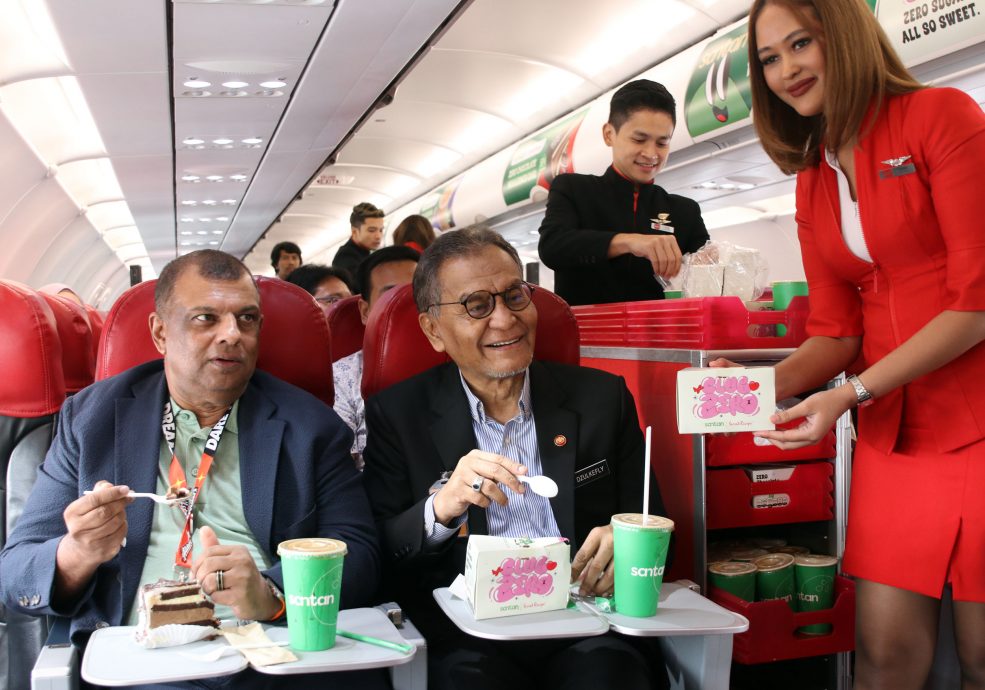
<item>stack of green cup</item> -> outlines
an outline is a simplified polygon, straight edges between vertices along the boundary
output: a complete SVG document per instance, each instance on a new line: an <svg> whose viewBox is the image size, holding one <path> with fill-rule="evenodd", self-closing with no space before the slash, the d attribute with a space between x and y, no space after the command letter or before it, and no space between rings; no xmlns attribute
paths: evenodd
<svg viewBox="0 0 985 690"><path fill-rule="evenodd" d="M832 607L834 602L834 581L837 558L823 555L808 554L794 556L794 570L797 599L797 610L801 612L828 609ZM798 628L798 632L811 635L820 635L829 634L832 629L831 624L814 624Z"/></svg>
<svg viewBox="0 0 985 690"><path fill-rule="evenodd" d="M774 310L778 311L782 311L786 310L794 296L806 296L808 293L808 285L806 281L779 281L772 284ZM783 336L786 334L787 330L783 324L777 326L777 336Z"/></svg>
<svg viewBox="0 0 985 690"><path fill-rule="evenodd" d="M750 563L736 562L717 562L708 566L708 578L711 585L726 591L743 600L751 602L755 601L756 587L756 566Z"/></svg>
<svg viewBox="0 0 985 690"><path fill-rule="evenodd" d="M755 559L757 601L782 600L786 602L790 608L795 610L794 597L794 557L788 554L780 553L772 553Z"/></svg>
<svg viewBox="0 0 985 690"><path fill-rule="evenodd" d="M731 553L731 559L735 561L740 561L752 563L757 558L768 554L768 550L758 547L734 548Z"/></svg>

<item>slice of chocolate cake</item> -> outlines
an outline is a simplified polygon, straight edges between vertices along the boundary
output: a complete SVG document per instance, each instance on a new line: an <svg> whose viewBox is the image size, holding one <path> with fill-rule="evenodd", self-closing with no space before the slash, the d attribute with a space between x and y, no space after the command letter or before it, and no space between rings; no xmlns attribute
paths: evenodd
<svg viewBox="0 0 985 690"><path fill-rule="evenodd" d="M206 598L199 583L160 579L156 582L145 585L140 588L138 609L140 630L147 630L167 625L193 625L218 627L218 622L214 617L214 604Z"/></svg>

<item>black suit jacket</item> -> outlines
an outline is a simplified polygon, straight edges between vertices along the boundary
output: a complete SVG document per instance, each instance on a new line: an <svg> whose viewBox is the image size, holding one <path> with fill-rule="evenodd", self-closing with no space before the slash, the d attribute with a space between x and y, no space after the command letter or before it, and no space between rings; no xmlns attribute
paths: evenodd
<svg viewBox="0 0 985 690"><path fill-rule="evenodd" d="M461 457L477 447L467 400L456 365L443 364L386 390L366 401L367 434L364 480L381 535L388 593L412 614L426 636L445 618L434 606L431 590L448 585L464 568L466 538L455 537L436 548L425 544L424 507L431 486L445 470L453 470ZM572 556L592 528L608 524L613 513L641 511L642 503L643 440L633 399L622 378L602 371L548 362L533 362L530 368L532 405L543 472L557 481L560 492L550 501L561 535L571 540ZM467 518L470 533L487 534L485 510L472 507ZM607 472L576 484L576 474L604 459ZM666 515L655 479L651 485L651 513ZM566 440L561 445L554 440L561 435Z"/></svg>
<svg viewBox="0 0 985 690"><path fill-rule="evenodd" d="M555 292L572 305L663 299L663 289L654 277L651 262L629 254L609 259L607 253L613 236L618 233L633 233L653 235L672 234L651 228L651 223L666 213L664 224L672 227L682 254L697 251L709 238L697 203L686 197L670 194L656 184L638 185L622 177L610 166L603 175L562 174L552 182L545 215L540 228L539 254L543 262L555 271Z"/></svg>

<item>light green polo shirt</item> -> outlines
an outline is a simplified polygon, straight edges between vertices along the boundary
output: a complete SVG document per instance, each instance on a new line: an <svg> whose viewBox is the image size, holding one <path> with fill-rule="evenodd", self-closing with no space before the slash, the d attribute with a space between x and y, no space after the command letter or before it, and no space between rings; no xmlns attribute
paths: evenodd
<svg viewBox="0 0 985 690"><path fill-rule="evenodd" d="M238 434L238 400L233 406L210 470L194 508L193 560L202 553L199 537L200 528L207 525L214 530L221 544L240 544L246 546L258 568L263 570L271 566L247 524L242 499ZM170 579L174 577L174 558L184 523L181 508L155 504L153 522L148 550L140 580L141 585L153 582L161 578ZM201 428L194 413L180 408L172 397L171 402L176 424L175 452L182 465L188 482L193 485L211 427ZM168 478L171 455L162 433L159 456L159 469L156 492L162 496L170 490ZM219 619L235 618L231 607L217 605L215 612ZM138 618L136 597L130 607L127 625L136 625Z"/></svg>

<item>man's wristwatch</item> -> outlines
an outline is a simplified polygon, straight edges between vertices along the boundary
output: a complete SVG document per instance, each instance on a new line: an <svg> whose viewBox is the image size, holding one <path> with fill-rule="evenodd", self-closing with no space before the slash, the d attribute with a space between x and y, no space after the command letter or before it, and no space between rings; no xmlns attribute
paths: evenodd
<svg viewBox="0 0 985 690"><path fill-rule="evenodd" d="M286 603L284 594L273 580L269 577L263 576L269 590L272 595L279 601L280 605L279 609L275 615L268 620L272 622L279 620L283 617L286 611Z"/></svg>
<svg viewBox="0 0 985 690"><path fill-rule="evenodd" d="M855 390L857 399L857 407L863 407L872 404L873 401L872 396L856 375L849 375L846 379L848 383L852 385Z"/></svg>

